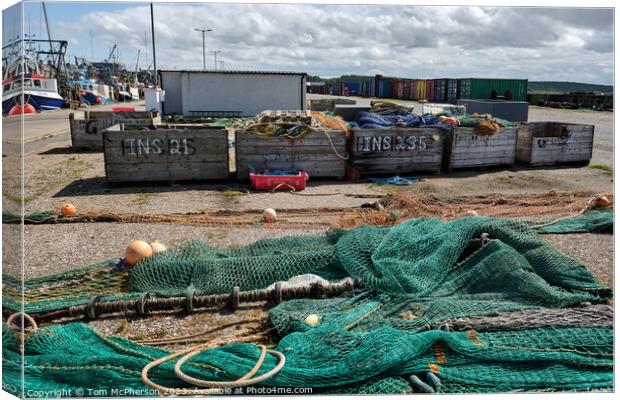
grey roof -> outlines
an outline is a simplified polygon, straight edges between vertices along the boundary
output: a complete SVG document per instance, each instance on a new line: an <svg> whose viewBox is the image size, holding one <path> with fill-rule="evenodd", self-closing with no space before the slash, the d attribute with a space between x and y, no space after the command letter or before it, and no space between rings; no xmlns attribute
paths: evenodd
<svg viewBox="0 0 620 400"><path fill-rule="evenodd" d="M253 71L231 70L213 70L191 69L160 69L159 72L180 72L203 73L207 73L230 74L241 74L264 75L308 75L304 72L278 71Z"/></svg>

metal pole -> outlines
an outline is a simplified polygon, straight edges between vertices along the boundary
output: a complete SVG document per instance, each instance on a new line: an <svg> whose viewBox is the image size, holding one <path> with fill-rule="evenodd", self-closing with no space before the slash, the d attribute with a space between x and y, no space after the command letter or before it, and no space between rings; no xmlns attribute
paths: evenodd
<svg viewBox="0 0 620 400"><path fill-rule="evenodd" d="M214 69L217 70L217 54L221 52L221 50L217 50L215 51L211 51L214 55Z"/></svg>
<svg viewBox="0 0 620 400"><path fill-rule="evenodd" d="M202 43L203 61L203 69L206 70L206 57L205 40L205 35L206 31L204 30L202 30Z"/></svg>
<svg viewBox="0 0 620 400"><path fill-rule="evenodd" d="M158 83L158 80L156 62L156 58L155 37L154 20L153 3L150 3L151 23L152 42L153 62L154 74L155 84L157 87Z"/></svg>
<svg viewBox="0 0 620 400"><path fill-rule="evenodd" d="M93 41L93 36L92 29L89 29L90 43L91 61L94 61Z"/></svg>
<svg viewBox="0 0 620 400"><path fill-rule="evenodd" d="M210 32L213 30L211 29L204 29L194 28L195 31L198 31L202 33L202 41L203 61L203 70L206 70L206 57L205 38L205 34L206 32Z"/></svg>

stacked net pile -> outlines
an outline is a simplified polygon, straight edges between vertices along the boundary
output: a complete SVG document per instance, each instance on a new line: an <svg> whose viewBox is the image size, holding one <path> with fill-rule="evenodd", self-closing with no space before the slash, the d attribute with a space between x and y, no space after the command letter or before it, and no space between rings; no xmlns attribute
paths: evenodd
<svg viewBox="0 0 620 400"><path fill-rule="evenodd" d="M333 281L347 276L362 280L366 288L337 298L290 300L271 309L268 317L282 338L276 348L287 358L283 370L259 384L269 387L307 387L318 393L400 393L412 391L485 392L611 389L613 385L613 341L612 316L608 309L595 309L597 324L566 323L580 318L570 318L569 307L602 303L611 297L610 290L598 283L583 265L548 245L526 224L483 217L470 217L448 222L432 219L413 219L393 227L362 227L348 231L336 230L322 236L273 239L234 249L216 249L197 241L147 259L129 272L130 292L149 292L164 296L180 295L191 289L201 293L221 293L236 285L243 290L262 288L277 281L308 273ZM123 387L145 389L139 373L147 363L168 353L120 338L104 338L81 323L48 327L37 330L25 344L26 389L38 390ZM204 351L183 369L199 379L230 381L239 378L253 368L260 351L254 344L236 343ZM4 341L6 381L19 387L19 347L13 338ZM152 380L169 387L188 387L175 377L172 361L153 370ZM547 316L537 320L520 317L532 323L511 325L509 315L532 312ZM269 353L258 374L273 369L278 360ZM319 324L308 324L309 315L318 316Z"/></svg>

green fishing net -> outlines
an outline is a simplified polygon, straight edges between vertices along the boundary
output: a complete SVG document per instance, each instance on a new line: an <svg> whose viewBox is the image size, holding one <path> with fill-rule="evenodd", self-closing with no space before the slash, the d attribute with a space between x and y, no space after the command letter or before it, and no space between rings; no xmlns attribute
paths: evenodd
<svg viewBox="0 0 620 400"><path fill-rule="evenodd" d="M609 211L592 209L578 216L563 218L535 228L540 233L554 234L573 233L613 233L613 221L614 219L613 212Z"/></svg>
<svg viewBox="0 0 620 400"><path fill-rule="evenodd" d="M198 240L153 256L129 270L127 289L119 289L119 294L130 295L148 292L161 296L183 295L190 289L202 294L227 292L235 285L243 290L263 288L275 282L311 273L333 281L347 276L360 279L367 287L336 298L290 300L271 309L268 316L282 338L276 348L287 357L284 369L260 385L268 387L311 387L314 393L400 393L426 390L420 383L431 371L442 383L432 385L433 390L446 393L609 389L613 387L613 330L610 323L582 327L577 324L553 324L553 310L604 302L612 296L610 290L597 282L582 264L568 257L544 241L525 223L486 217L469 217L447 222L436 219L413 219L392 227L360 227L349 231L335 230L323 235L266 239L247 246L221 250ZM37 391L128 388L145 389L138 373L150 361L168 353L120 338L104 338L82 323L42 327L25 342L25 389ZM251 369L260 353L256 345L239 343L205 351L186 369L195 377L214 380L235 380ZM457 319L487 317L530 311L549 310L543 327L505 327L500 331L472 330L453 332L442 329ZM3 343L5 381L19 389L21 359L17 343L9 337ZM173 362L154 369L153 380L166 386L185 387L172 372ZM269 355L259 374L274 367L277 360ZM39 278L39 289L58 281L57 277ZM122 273L109 266L93 266L90 273L106 268L109 274ZM321 322L313 327L304 321L313 313ZM74 279L86 283L84 271L74 273Z"/></svg>

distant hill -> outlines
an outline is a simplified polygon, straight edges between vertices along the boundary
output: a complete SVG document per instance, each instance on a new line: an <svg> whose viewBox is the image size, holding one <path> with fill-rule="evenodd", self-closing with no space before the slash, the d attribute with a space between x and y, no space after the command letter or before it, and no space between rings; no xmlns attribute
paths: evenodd
<svg viewBox="0 0 620 400"><path fill-rule="evenodd" d="M573 82L560 82L548 81L544 82L528 81L528 93L559 93L582 92L594 92L613 93L613 86L592 84Z"/></svg>

